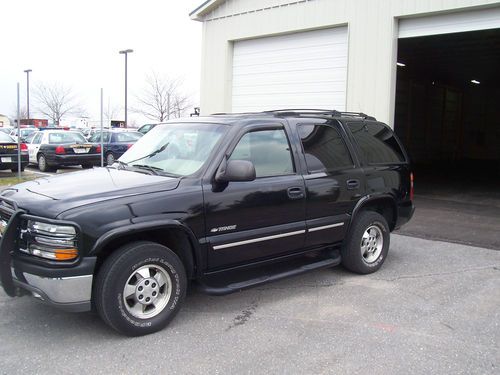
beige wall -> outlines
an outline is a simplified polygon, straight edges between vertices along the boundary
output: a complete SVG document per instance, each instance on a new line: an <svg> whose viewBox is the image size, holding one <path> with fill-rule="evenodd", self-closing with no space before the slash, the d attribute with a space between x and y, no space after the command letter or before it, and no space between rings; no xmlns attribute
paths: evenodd
<svg viewBox="0 0 500 375"><path fill-rule="evenodd" d="M232 63L232 41L313 29L348 25L349 43L347 96L346 109L350 111L361 111L370 114L391 125L393 120L398 28L398 18L419 16L439 12L462 11L468 8L498 5L500 1L482 0L322 0L296 1L273 0L227 0L219 7L204 15L201 87L201 114L231 111Z"/></svg>

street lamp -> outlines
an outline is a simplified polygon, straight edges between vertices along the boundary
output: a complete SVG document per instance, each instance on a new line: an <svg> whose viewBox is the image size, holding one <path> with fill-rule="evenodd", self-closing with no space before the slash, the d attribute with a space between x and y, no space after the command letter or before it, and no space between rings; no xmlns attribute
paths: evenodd
<svg viewBox="0 0 500 375"><path fill-rule="evenodd" d="M26 125L30 125L30 120L29 103L29 73L33 71L30 69L25 70L24 71L27 75L27 118L28 116L27 120L28 124ZM18 124L18 127L20 127L20 124Z"/></svg>
<svg viewBox="0 0 500 375"><path fill-rule="evenodd" d="M119 51L120 54L124 54L125 56L125 127L127 127L127 57L128 53L132 53L134 51L131 49L125 49L127 50L123 50Z"/></svg>

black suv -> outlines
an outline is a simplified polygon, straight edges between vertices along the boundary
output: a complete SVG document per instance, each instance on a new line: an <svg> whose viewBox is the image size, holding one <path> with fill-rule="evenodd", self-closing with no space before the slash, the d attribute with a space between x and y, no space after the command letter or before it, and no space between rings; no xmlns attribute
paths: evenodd
<svg viewBox="0 0 500 375"><path fill-rule="evenodd" d="M316 110L280 110L256 113L224 114L173 121L157 126L142 138L113 165L24 183L7 189L0 195L0 271L3 288L10 297L27 293L54 306L72 311L87 311L95 308L106 323L126 335L142 335L161 330L178 312L190 281L194 281L203 291L213 294L225 294L285 277L340 264L352 272L366 274L378 270L388 254L390 232L411 219L414 209L412 202L412 177L407 156L396 136L389 127L364 114Z"/></svg>

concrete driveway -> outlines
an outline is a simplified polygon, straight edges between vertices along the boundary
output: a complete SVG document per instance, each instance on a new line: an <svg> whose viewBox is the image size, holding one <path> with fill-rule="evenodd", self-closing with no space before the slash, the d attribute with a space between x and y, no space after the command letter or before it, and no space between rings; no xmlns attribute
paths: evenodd
<svg viewBox="0 0 500 375"><path fill-rule="evenodd" d="M213 297L191 292L181 312L168 328L156 334L138 338L122 337L107 328L96 315L64 313L45 306L28 297L10 299L0 292L0 373L128 373L237 374L241 373L304 374L354 373L365 374L498 374L500 370L500 251L394 235L388 259L380 272L367 276L357 276L338 268L319 271L223 297Z"/></svg>

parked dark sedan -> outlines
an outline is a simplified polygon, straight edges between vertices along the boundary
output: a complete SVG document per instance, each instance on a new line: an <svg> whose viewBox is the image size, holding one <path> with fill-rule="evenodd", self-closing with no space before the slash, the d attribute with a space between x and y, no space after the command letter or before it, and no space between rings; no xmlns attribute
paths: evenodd
<svg viewBox="0 0 500 375"><path fill-rule="evenodd" d="M107 165L111 165L129 149L139 139L144 135L135 131L111 130L107 130L103 132L103 146L105 162ZM101 132L99 130L90 137L89 142L96 144L99 144L101 140Z"/></svg>
<svg viewBox="0 0 500 375"><path fill-rule="evenodd" d="M18 145L13 138L6 134L0 131L0 170L10 169L14 172L18 171ZM22 143L20 144L21 154L21 170L23 171L28 163L28 149L26 144Z"/></svg>

